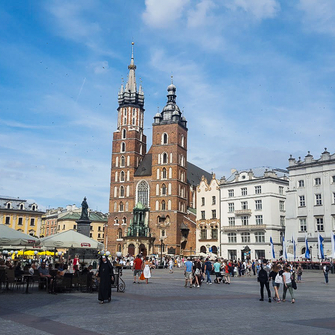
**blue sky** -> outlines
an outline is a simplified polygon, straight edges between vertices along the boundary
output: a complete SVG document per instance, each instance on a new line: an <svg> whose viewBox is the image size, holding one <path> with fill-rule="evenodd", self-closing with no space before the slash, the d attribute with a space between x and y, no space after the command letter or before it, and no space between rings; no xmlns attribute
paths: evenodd
<svg viewBox="0 0 335 335"><path fill-rule="evenodd" d="M34 200L44 208L78 204L86 195L90 208L108 212L112 132L116 129L117 94L122 78L127 78L127 67L130 61L131 41L135 41L135 59L137 84L141 78L145 96L145 130L150 147L153 115L166 104L166 90L172 74L177 88L177 102L188 121L188 160L210 172L214 172L218 178L229 175L232 168L239 170L263 166L287 168L290 153L296 158L305 156L308 150L318 159L325 146L334 154L334 142L335 0L299 0L291 1L269 0L145 0L113 1L84 0L78 1L0 1L0 194Z"/></svg>

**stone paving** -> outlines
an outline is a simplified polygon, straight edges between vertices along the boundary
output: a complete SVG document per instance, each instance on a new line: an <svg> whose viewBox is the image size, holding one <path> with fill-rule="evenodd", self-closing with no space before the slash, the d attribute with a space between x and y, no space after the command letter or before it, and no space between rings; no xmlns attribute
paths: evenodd
<svg viewBox="0 0 335 335"><path fill-rule="evenodd" d="M233 278L231 285L216 284L210 285L203 284L201 288L184 288L183 270L177 269L172 275L166 270L160 269L154 271L149 283L133 284L131 270L124 270L123 278L126 283L126 293L117 293L113 290L112 302L100 305L97 300L97 293L85 293L77 292L49 295L34 288L28 295L18 291L0 294L0 334L24 334L28 335L65 334L91 335L96 334L185 334L248 334L267 333L273 335L286 333L307 334L335 334L335 275L329 274L329 284L325 285L322 271L304 271L303 281L295 292L296 303L291 305L289 293L286 303L259 301L259 285L254 277Z"/></svg>

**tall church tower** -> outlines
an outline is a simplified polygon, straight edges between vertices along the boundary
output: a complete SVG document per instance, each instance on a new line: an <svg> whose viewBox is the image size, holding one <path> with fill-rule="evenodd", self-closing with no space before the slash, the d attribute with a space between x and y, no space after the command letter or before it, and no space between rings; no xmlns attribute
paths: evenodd
<svg viewBox="0 0 335 335"><path fill-rule="evenodd" d="M154 118L152 146L150 152L152 155L152 185L150 193L151 202L150 215L150 225L152 233L156 238L155 243L155 250L160 250L162 240L167 248L161 252L180 254L181 248L183 229L183 221L187 212L188 200L187 169L187 122L176 103L176 88L172 83L168 86L167 103L161 113L157 113Z"/></svg>
<svg viewBox="0 0 335 335"><path fill-rule="evenodd" d="M113 134L110 190L108 227L106 227L105 238L105 243L108 250L113 254L117 251L122 251L122 243L119 243L129 226L135 202L134 173L142 160L146 152L146 137L143 133L144 113L144 94L141 85L137 88L135 74L136 66L134 63L133 42L132 44L132 52L130 65L128 67L129 71L128 80L125 86L122 83L118 96L118 108L117 129Z"/></svg>

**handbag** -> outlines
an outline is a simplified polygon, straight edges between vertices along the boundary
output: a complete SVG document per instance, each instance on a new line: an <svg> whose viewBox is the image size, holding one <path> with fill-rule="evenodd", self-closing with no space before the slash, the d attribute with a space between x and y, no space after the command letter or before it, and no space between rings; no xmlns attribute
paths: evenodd
<svg viewBox="0 0 335 335"><path fill-rule="evenodd" d="M275 283L278 284L282 284L283 281L282 276L278 273L275 278Z"/></svg>
<svg viewBox="0 0 335 335"><path fill-rule="evenodd" d="M297 289L297 285L295 280L293 280L291 281L292 287L295 291Z"/></svg>
<svg viewBox="0 0 335 335"><path fill-rule="evenodd" d="M142 271L140 278L140 280L145 280L145 278L143 273Z"/></svg>

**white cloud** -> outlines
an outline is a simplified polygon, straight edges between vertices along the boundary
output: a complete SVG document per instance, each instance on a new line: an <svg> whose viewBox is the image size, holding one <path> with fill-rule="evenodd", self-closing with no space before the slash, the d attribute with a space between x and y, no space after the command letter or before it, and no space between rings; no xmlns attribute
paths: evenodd
<svg viewBox="0 0 335 335"><path fill-rule="evenodd" d="M314 31L321 33L326 33L335 34L335 24L334 26L335 18L335 0L300 0L298 7L305 15L303 19L304 24L306 29Z"/></svg>
<svg viewBox="0 0 335 335"><path fill-rule="evenodd" d="M188 13L188 26L193 28L214 23L215 20L211 20L212 13L210 13L210 10L216 7L213 1L211 0L202 0L201 2L197 4L195 9L191 9Z"/></svg>
<svg viewBox="0 0 335 335"><path fill-rule="evenodd" d="M183 14L185 7L189 4L190 0L168 0L170 1L162 0L145 0L146 9L144 13L143 13L142 17L145 23L150 26L158 28L163 28L168 27L181 18Z"/></svg>
<svg viewBox="0 0 335 335"><path fill-rule="evenodd" d="M233 1L229 0L225 2L227 7L233 10L237 10L241 9L246 12L251 14L254 17L259 20L275 17L280 9L280 4L275 0L233 0Z"/></svg>

